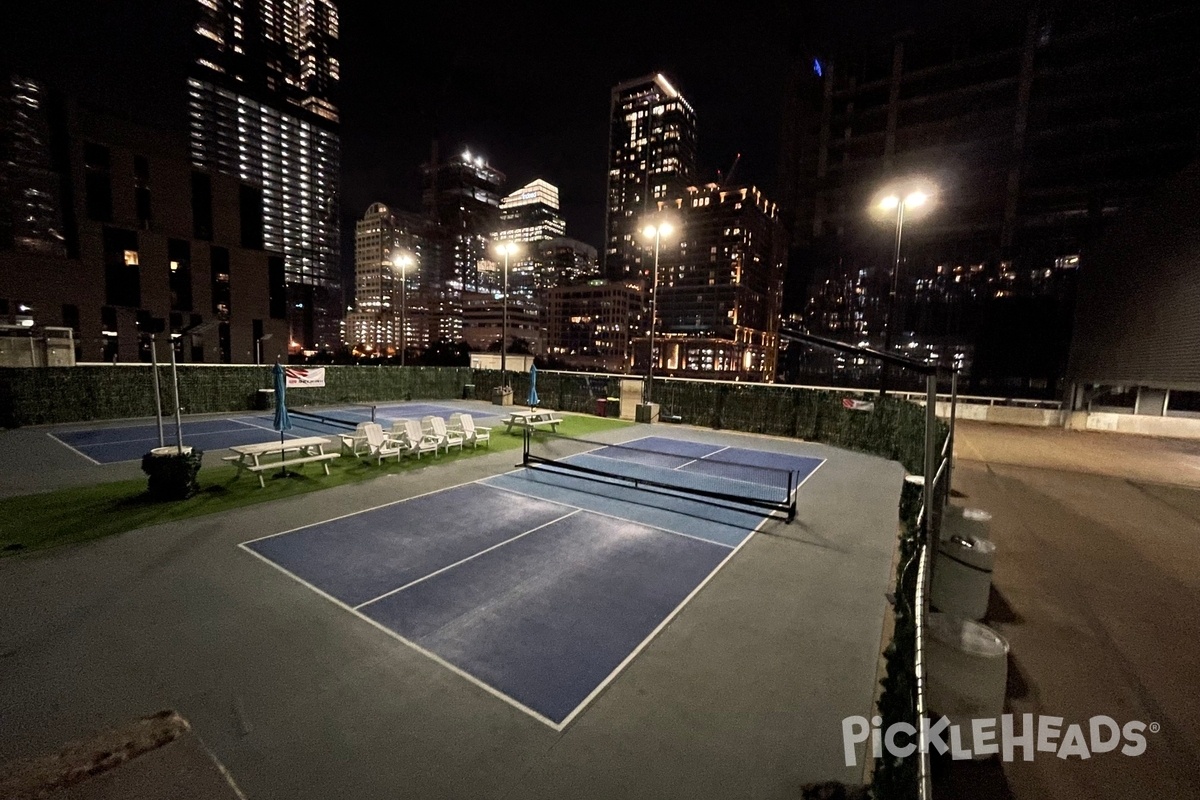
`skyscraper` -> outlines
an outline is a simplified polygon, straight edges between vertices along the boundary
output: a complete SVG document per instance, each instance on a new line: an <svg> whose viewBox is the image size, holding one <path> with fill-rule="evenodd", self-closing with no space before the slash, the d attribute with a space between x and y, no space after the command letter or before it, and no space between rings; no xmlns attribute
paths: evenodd
<svg viewBox="0 0 1200 800"><path fill-rule="evenodd" d="M354 301L352 310L346 314L344 341L352 347L363 346L363 351L387 356L405 342L411 348L423 338L414 336L413 325L402 307L421 286L421 262L428 248L423 245L430 225L422 216L392 209L380 202L371 205L356 224ZM399 258L406 259L403 268L396 263ZM407 326L407 335L401 333L401 324Z"/></svg>
<svg viewBox="0 0 1200 800"><path fill-rule="evenodd" d="M661 73L622 83L612 89L611 100L604 267L609 279L648 276L651 266L639 237L644 217L658 209L658 204L682 197L696 176L696 132L695 113L687 101Z"/></svg>
<svg viewBox="0 0 1200 800"><path fill-rule="evenodd" d="M340 149L337 108L332 95L339 77L337 8L332 0L196 0L195 53L188 82L189 121L192 161L199 169L231 175L249 184L246 191L260 194L264 247L284 255L291 340L300 348L330 347L338 343L341 311L338 193Z"/></svg>
<svg viewBox="0 0 1200 800"><path fill-rule="evenodd" d="M998 19L983 17L974 25L910 30L846 50L839 58L804 59L795 66L786 110L780 195L794 237L788 311L802 310L812 331L881 343L893 260L894 226L869 217L873 198L895 180L920 176L937 186L934 208L920 223L905 223L893 347L918 350L947 365L974 346L973 389L978 392L1053 394L1065 362L1074 283L1101 231L1115 215L1196 157L1200 115L1195 86L1200 73L1189 33L1200 21L1196 3L1166 0L1158 3L1045 3L1025 12L1016 4ZM824 380L829 374L813 372L789 376L796 381Z"/></svg>
<svg viewBox="0 0 1200 800"><path fill-rule="evenodd" d="M672 203L673 215L681 224L669 259L660 259L658 286L658 313L655 372L668 374L714 376L770 381L774 378L778 348L779 319L786 254L785 236L777 207L757 187L708 185L688 188L684 197ZM644 365L645 341L641 344L639 359Z"/></svg>

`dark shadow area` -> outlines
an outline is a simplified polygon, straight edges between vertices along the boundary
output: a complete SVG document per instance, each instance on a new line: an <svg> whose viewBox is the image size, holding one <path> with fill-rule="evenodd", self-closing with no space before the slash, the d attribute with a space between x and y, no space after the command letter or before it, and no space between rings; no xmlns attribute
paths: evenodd
<svg viewBox="0 0 1200 800"><path fill-rule="evenodd" d="M1021 666L1013 654L1009 652L1007 660L1006 693L1005 691L1006 704L1010 701L1023 699L1028 696L1030 688Z"/></svg>
<svg viewBox="0 0 1200 800"><path fill-rule="evenodd" d="M1007 601L1003 594L999 592L993 582L990 589L988 605L984 620L990 627L999 624L1010 624L1015 625L1024 623L1024 618L1016 612Z"/></svg>

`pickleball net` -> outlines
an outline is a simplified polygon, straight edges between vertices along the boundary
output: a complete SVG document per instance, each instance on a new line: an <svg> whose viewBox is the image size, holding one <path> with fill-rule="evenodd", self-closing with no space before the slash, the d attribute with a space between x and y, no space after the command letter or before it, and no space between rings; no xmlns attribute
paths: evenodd
<svg viewBox="0 0 1200 800"><path fill-rule="evenodd" d="M782 513L788 522L795 518L798 474L792 470L757 465L732 458L722 458L717 448L711 453L670 452L662 447L640 447L637 443L611 444L543 431L525 430L522 465L526 468L654 493L669 495L738 509Z"/></svg>
<svg viewBox="0 0 1200 800"><path fill-rule="evenodd" d="M331 409L297 408L289 407L288 412L296 426L319 430L326 428L336 430L355 430L360 423L376 421L376 406L367 404L350 404Z"/></svg>

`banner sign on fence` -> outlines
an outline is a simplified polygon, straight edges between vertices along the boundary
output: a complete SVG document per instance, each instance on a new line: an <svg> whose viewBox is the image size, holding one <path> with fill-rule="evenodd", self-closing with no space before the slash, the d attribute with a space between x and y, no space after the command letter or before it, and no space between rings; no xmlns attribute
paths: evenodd
<svg viewBox="0 0 1200 800"><path fill-rule="evenodd" d="M325 368L303 368L285 367L286 387L325 388Z"/></svg>
<svg viewBox="0 0 1200 800"><path fill-rule="evenodd" d="M874 410L875 405L873 401L866 401L849 398L843 398L842 401L843 408L851 410L865 411L869 412Z"/></svg>

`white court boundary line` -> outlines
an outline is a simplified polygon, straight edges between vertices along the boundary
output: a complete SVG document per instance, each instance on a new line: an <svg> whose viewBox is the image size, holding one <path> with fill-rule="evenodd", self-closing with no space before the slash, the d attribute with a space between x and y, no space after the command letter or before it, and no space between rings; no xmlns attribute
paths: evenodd
<svg viewBox="0 0 1200 800"><path fill-rule="evenodd" d="M47 432L47 436L73 452L89 461L93 464L103 466L105 462L101 462L91 457L69 444L60 439L52 433ZM106 462L109 463L124 463L122 462Z"/></svg>
<svg viewBox="0 0 1200 800"><path fill-rule="evenodd" d="M428 574L353 607L356 611L439 575L528 535L580 513L584 509L577 509L495 544L453 563L440 568Z"/></svg>
<svg viewBox="0 0 1200 800"><path fill-rule="evenodd" d="M345 603L330 595L259 553L248 547L248 543L240 543L239 547L337 606L378 629L389 636L488 693L557 731L561 731L566 726L561 726L534 710L494 688L430 651L422 647Z"/></svg>
<svg viewBox="0 0 1200 800"><path fill-rule="evenodd" d="M559 724L462 669L366 615L354 607L336 598L249 547L258 542L435 494L472 485L483 485L494 490L521 495L525 493L485 483L488 477L433 490L346 514L245 541L237 546L329 601L493 696L544 724L557 732L561 732L626 669L631 662L681 613L683 609L769 521L776 518L765 514L757 524L663 619ZM532 495L524 495L538 500L574 510L570 513L462 560L467 561L520 537L582 511L725 548L730 546L686 534ZM809 474L796 487L797 491L827 460L822 458ZM518 473L526 467L518 467L489 478ZM417 583L451 568L445 567L411 583ZM601 445L585 452L591 452L609 445ZM640 437L637 441L652 437Z"/></svg>

